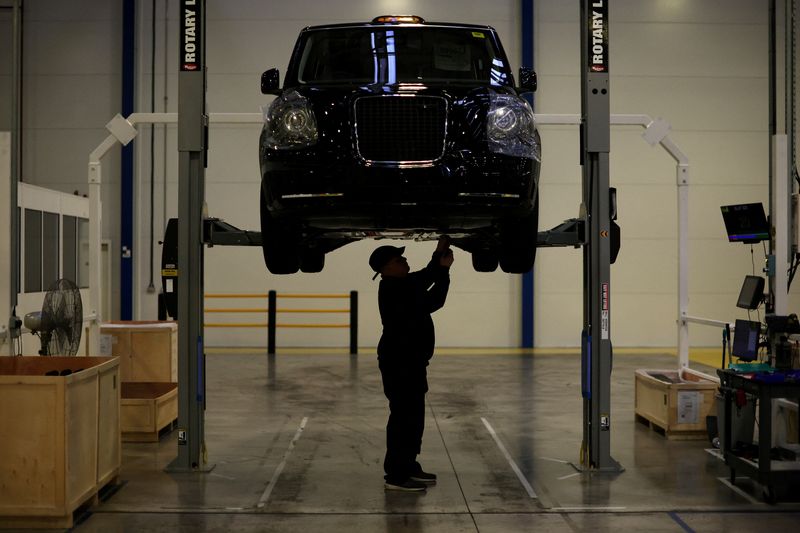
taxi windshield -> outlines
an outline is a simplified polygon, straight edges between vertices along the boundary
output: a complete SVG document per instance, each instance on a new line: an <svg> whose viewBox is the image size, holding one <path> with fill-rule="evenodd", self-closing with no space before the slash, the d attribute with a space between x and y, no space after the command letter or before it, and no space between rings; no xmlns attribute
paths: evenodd
<svg viewBox="0 0 800 533"><path fill-rule="evenodd" d="M464 28L381 26L381 27L335 28L310 31L306 33L299 49L296 76L299 84L383 84L406 83L477 83L489 85L511 85L510 70L502 51L498 50L489 32L481 29Z"/></svg>

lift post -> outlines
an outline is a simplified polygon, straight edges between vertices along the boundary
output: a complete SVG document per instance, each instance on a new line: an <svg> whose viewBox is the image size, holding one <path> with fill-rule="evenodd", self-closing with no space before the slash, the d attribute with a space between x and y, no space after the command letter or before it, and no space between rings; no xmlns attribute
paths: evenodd
<svg viewBox="0 0 800 533"><path fill-rule="evenodd" d="M166 469L172 472L192 472L207 471L214 467L207 465L204 437L205 379L205 360L203 336L203 305L204 299L203 276L203 206L205 199L205 171L208 119L206 112L205 23L205 0L180 0L179 65L178 143L179 157L179 218L182 222L178 229L178 263L180 270L178 277L178 290L181 295L178 305L179 326L178 334L178 456Z"/></svg>
<svg viewBox="0 0 800 533"><path fill-rule="evenodd" d="M582 193L582 209L585 213L586 243L583 250L584 320L582 335L582 391L584 407L583 441L581 449L581 470L619 472L623 468L610 455L611 418L610 399L610 377L612 366L610 276L612 199L609 184L610 116L608 53L608 0L581 0L581 92L582 98L581 137Z"/></svg>

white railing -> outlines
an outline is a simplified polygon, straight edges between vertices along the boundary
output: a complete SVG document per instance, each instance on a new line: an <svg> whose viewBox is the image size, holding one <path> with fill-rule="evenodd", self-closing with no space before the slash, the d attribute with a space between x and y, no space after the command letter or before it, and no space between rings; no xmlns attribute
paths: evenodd
<svg viewBox="0 0 800 533"><path fill-rule="evenodd" d="M102 159L107 152L118 143L126 145L135 138L138 132L136 127L141 124L175 124L178 120L178 113L133 113L126 119L118 114L105 126L110 133L90 155L88 166L89 200L89 244L90 252L89 285L92 289L90 293L89 313L97 315L97 310L102 299L101 280L101 251L102 205L101 198L102 176ZM262 113L210 113L209 124L257 124L263 121ZM90 322L90 353L99 354L99 320L96 318Z"/></svg>

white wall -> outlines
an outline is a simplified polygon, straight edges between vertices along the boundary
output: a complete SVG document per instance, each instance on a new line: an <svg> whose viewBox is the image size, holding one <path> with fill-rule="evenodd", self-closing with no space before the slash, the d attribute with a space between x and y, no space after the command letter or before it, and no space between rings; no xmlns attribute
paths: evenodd
<svg viewBox="0 0 800 533"><path fill-rule="evenodd" d="M24 3L23 20L23 86L22 181L46 188L71 193L88 194L87 174L88 155L108 135L104 125L119 111L121 103L122 3L96 0L29 0ZM112 249L119 250L119 221L120 191L119 184L120 152L117 146L104 159L103 192L104 216L103 238L112 241ZM113 296L115 315L117 316L119 284L115 283ZM119 265L118 254L114 254L113 271L118 272Z"/></svg>
<svg viewBox="0 0 800 533"><path fill-rule="evenodd" d="M767 200L767 7L759 0L638 1L616 0L611 5L611 104L613 113L646 113L672 123L672 137L688 155L691 163L690 238L690 309L692 314L730 320L744 315L733 306L744 275L752 272L749 247L726 243L719 205ZM36 0L25 3L25 177L32 182L66 190L85 190L86 154L104 137L103 126L119 108L119 72L121 12L118 2ZM274 2L208 0L209 112L255 112L270 99L259 94L259 73L276 65L283 74L299 28L310 24L364 20L386 13L416 13L428 19L488 23L498 29L515 71L519 65L519 2L360 0ZM643 142L637 128L619 128L612 132L611 180L618 193L623 245L619 260L612 268L612 338L617 346L675 346L677 313L676 198L674 162L662 151ZM361 344L375 345L379 331L375 310L375 290L366 260L374 244L366 241L333 252L322 275L269 276L257 249L214 248L207 251L207 292L314 291L361 291ZM457 254L449 305L436 315L440 346L516 346L519 341L519 276L473 273L468 255ZM535 0L535 61L540 80L535 109L541 113L580 113L580 72L578 0ZM247 230L258 227L258 126L212 128L206 191L210 213ZM537 346L578 346L581 324L581 254L578 249L539 250L536 268L535 335ZM544 153L541 188L541 229L578 214L580 175L577 128L542 126ZM146 292L150 277L149 132L137 138L136 279L137 318L156 317L155 295ZM155 111L177 111L177 0L156 0ZM175 128L158 127L155 139L155 241L159 240L165 218L177 213L177 160ZM150 2L140 1L139 8L137 111L150 111ZM116 153L106 158L105 236L118 249L118 179ZM280 330L279 345L347 345L344 331ZM208 331L207 344L263 345L264 334L246 330ZM693 345L718 345L719 331L692 326ZM433 244L408 243L411 263L421 266ZM161 247L155 246L154 280L157 287ZM756 270L764 253L756 248ZM800 303L793 290L794 309Z"/></svg>
<svg viewBox="0 0 800 533"><path fill-rule="evenodd" d="M767 204L768 163L767 134L767 7L763 2L710 0L687 2L616 0L610 4L611 113L646 113L672 123L671 137L685 150L691 163L690 212L690 313L728 321L747 315L734 306L743 277L752 270L749 246L726 243L719 205L761 201ZM622 229L622 249L617 263L612 266L612 338L617 346L672 346L676 345L677 287L677 235L675 163L659 148L651 148L640 139L640 128L612 129L611 156L611 185L618 188L619 222ZM572 113L580 110L578 2L536 0L536 38L538 82L537 112ZM563 249L540 251L537 267L536 343L543 346L576 345L579 337L581 286L580 251ZM547 127L542 132L545 159L542 170L541 222L545 227L563 219L565 209L575 215L574 200L580 192L580 169L576 163L578 136L573 128ZM720 332L712 328L691 326L692 345L719 345ZM757 272L764 255L759 245L755 250Z"/></svg>

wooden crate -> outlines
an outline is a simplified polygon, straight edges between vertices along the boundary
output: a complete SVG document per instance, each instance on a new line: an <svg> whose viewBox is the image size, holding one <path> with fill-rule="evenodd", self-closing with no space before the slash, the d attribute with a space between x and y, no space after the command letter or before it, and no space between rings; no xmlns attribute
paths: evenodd
<svg viewBox="0 0 800 533"><path fill-rule="evenodd" d="M178 351L177 324L173 322L145 321L125 321L123 322L111 322L102 324L100 329L101 341L101 352L106 355L120 356L120 377L123 382L177 382L177 365Z"/></svg>
<svg viewBox="0 0 800 533"><path fill-rule="evenodd" d="M671 439L707 439L706 416L716 416L716 403L715 398L718 387L716 382L705 379L700 375L689 370L681 372L670 370L651 370L637 369L635 375L635 412L636 420L648 425L658 432Z"/></svg>
<svg viewBox="0 0 800 533"><path fill-rule="evenodd" d="M178 412L177 383L151 382L147 383L131 382L122 382L121 421L122 440L126 442L157 442L163 429L170 427L177 418Z"/></svg>
<svg viewBox="0 0 800 533"><path fill-rule="evenodd" d="M117 358L101 357L34 357L0 357L0 501L0 523L5 527L71 527L74 509L95 501L99 490L116 479L119 473L121 457L119 405L120 391ZM64 372L68 368L72 374L51 376L45 374L52 371Z"/></svg>

